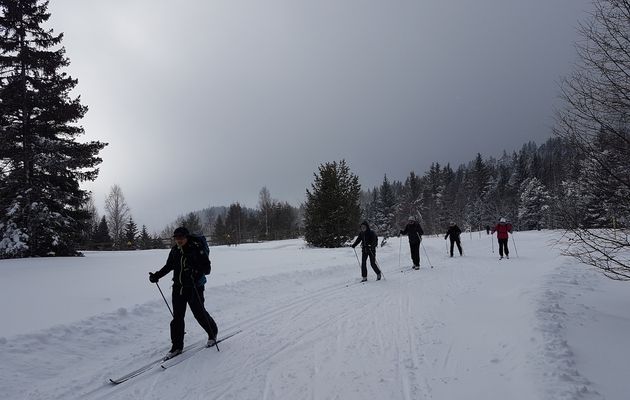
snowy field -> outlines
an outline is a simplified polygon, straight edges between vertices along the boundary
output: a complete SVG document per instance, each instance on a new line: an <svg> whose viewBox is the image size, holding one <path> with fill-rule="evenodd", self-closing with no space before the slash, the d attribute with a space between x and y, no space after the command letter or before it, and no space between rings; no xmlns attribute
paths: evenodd
<svg viewBox="0 0 630 400"><path fill-rule="evenodd" d="M370 399L511 399L594 399L629 400L630 283L613 282L568 258L549 245L559 234L551 232L516 233L519 258L510 239L511 259L499 261L486 234L463 234L464 257L447 258L443 237L426 237L424 243L433 269L422 252L422 270L410 271L407 240L402 240L402 265L399 269L399 238L395 238L377 254L387 280L377 281L369 268L369 281L363 285L353 249L310 249L300 240L211 248L213 271L206 289L206 307L218 323L221 335L239 329L243 332L222 343L220 352L207 348L166 371L158 367L115 387L107 382L164 354L170 346L169 329L170 315L155 285L148 283L148 273L162 267L168 251L90 252L83 258L0 260L0 399L232 399L236 400L311 399L365 400ZM206 336L188 312L186 344L201 340ZM159 283L168 296L170 276Z"/></svg>

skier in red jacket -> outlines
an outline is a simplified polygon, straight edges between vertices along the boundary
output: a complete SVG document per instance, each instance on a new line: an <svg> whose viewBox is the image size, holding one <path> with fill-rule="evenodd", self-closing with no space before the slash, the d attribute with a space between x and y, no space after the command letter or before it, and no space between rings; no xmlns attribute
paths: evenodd
<svg viewBox="0 0 630 400"><path fill-rule="evenodd" d="M504 252L507 259L509 259L509 255L508 244L509 233L512 233L513 226L507 222L505 218L500 218L499 223L492 229L492 233L497 232L497 237L499 245L499 249L500 259L503 259Z"/></svg>

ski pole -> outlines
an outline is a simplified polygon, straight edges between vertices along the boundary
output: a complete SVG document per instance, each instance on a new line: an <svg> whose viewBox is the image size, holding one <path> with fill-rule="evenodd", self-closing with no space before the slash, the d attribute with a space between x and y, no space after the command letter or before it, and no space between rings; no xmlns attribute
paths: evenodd
<svg viewBox="0 0 630 400"><path fill-rule="evenodd" d="M427 260L431 268L433 268L433 267L432 263L431 263L427 252L425 247L421 241L421 245L424 251L427 258Z"/></svg>
<svg viewBox="0 0 630 400"><path fill-rule="evenodd" d="M399 262L398 266L399 270L401 266L401 253L402 243L402 239L399 234Z"/></svg>
<svg viewBox="0 0 630 400"><path fill-rule="evenodd" d="M155 283L159 290L165 303L171 314L174 319L174 315L163 293L158 283L159 282L155 282Z"/></svg>
<svg viewBox="0 0 630 400"><path fill-rule="evenodd" d="M419 260L419 267L422 264L421 259L421 255L422 253L419 248L418 250ZM422 237L417 231L416 234L418 236L420 245L422 244ZM429 263L430 265L430 262Z"/></svg>
<svg viewBox="0 0 630 400"><path fill-rule="evenodd" d="M451 254L449 252L447 240L445 238L445 242L446 252L447 256Z"/></svg>
<svg viewBox="0 0 630 400"><path fill-rule="evenodd" d="M490 235L491 242L492 248L492 252L494 255L494 242L493 235Z"/></svg>
<svg viewBox="0 0 630 400"><path fill-rule="evenodd" d="M361 267L361 262L359 260L357 252L356 253L356 248L353 247L353 248L355 255L356 258L358 263L359 267Z"/></svg>
<svg viewBox="0 0 630 400"><path fill-rule="evenodd" d="M198 299L199 303L203 310L204 317L209 327L213 326L210 322L208 313L207 312L204 305L196 286L193 286ZM214 344L218 352L220 350L215 336L215 342Z"/></svg>
<svg viewBox="0 0 630 400"><path fill-rule="evenodd" d="M515 242L513 233L512 235L510 235L512 239L515 251L517 258L519 257L517 248Z"/></svg>

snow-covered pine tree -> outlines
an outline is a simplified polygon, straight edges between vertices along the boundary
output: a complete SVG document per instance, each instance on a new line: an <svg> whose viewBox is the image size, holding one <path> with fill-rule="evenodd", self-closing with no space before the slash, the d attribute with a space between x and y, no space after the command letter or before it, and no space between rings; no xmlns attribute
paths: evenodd
<svg viewBox="0 0 630 400"><path fill-rule="evenodd" d="M386 175L385 174L383 182L378 190L378 202L373 223L374 227L373 228L382 239L382 243L385 243L388 237L396 236L398 229L396 218L398 207L398 202L394 192L393 188Z"/></svg>
<svg viewBox="0 0 630 400"><path fill-rule="evenodd" d="M405 181L399 201L399 213L396 223L396 227L402 227L407 223L409 216L418 217L424 213L423 190L422 183L422 179L412 171Z"/></svg>
<svg viewBox="0 0 630 400"><path fill-rule="evenodd" d="M357 232L359 227L361 211L359 202L361 189L356 175L352 174L346 163L343 159L342 161L322 164L319 168L319 174L315 174L315 179L310 190L306 191L307 198L305 205L304 221L305 225L305 238L308 243L317 247L341 247L351 239Z"/></svg>
<svg viewBox="0 0 630 400"><path fill-rule="evenodd" d="M533 177L525 180L522 184L518 217L520 230L528 230L541 229L547 227L550 216L549 212L550 208L551 198L547 190L538 178Z"/></svg>
<svg viewBox="0 0 630 400"><path fill-rule="evenodd" d="M53 255L75 255L81 223L89 216L82 208L88 194L78 186L81 181L94 180L98 173L97 165L102 161L97 155L106 144L96 141L80 143L75 140L85 132L77 123L87 111L78 98L70 98L70 92L78 82L61 70L69 65L64 48L60 46L63 37L42 26L51 17L47 10L48 2L39 0L0 0L0 243L0 258Z"/></svg>

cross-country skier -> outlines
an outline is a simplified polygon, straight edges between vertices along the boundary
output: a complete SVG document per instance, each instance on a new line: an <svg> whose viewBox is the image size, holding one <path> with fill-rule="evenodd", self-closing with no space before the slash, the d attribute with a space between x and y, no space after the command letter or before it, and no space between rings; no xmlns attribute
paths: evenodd
<svg viewBox="0 0 630 400"><path fill-rule="evenodd" d="M376 262L376 249L378 242L377 236L375 232L371 230L367 221L363 221L360 226L361 230L357 238L352 246L354 249L361 242L362 254L362 265L361 263L362 282L367 281L367 270L366 261L369 256L371 266L377 276L377 280L381 280L381 272Z"/></svg>
<svg viewBox="0 0 630 400"><path fill-rule="evenodd" d="M420 264L420 247L422 239L423 232L422 228L413 215L408 218L408 222L404 230L400 230L400 235L408 235L408 237L413 265L413 269L419 270Z"/></svg>
<svg viewBox="0 0 630 400"><path fill-rule="evenodd" d="M500 218L499 223L492 229L492 233L497 232L497 236L499 248L500 259L503 259L504 254L507 259L509 259L509 254L508 243L509 233L512 233L513 226L507 222L505 218Z"/></svg>
<svg viewBox="0 0 630 400"><path fill-rule="evenodd" d="M450 257L453 257L454 244L457 244L458 249L461 257L463 254L460 237L461 230L454 222L450 222L449 227L447 231L445 236L445 240L450 237Z"/></svg>
<svg viewBox="0 0 630 400"><path fill-rule="evenodd" d="M149 273L149 282L156 283L169 272L173 271L172 301L173 309L173 319L170 324L170 330L172 345L171 349L165 358L171 358L182 352L184 342L185 324L184 320L187 303L195 318L208 335L208 346L213 346L216 340L218 329L216 323L206 310L204 306L204 291L205 277L202 271L209 270L210 261L199 244L191 239L188 230L184 227L180 227L175 230L173 235L176 245L172 247L164 267L153 273Z"/></svg>

